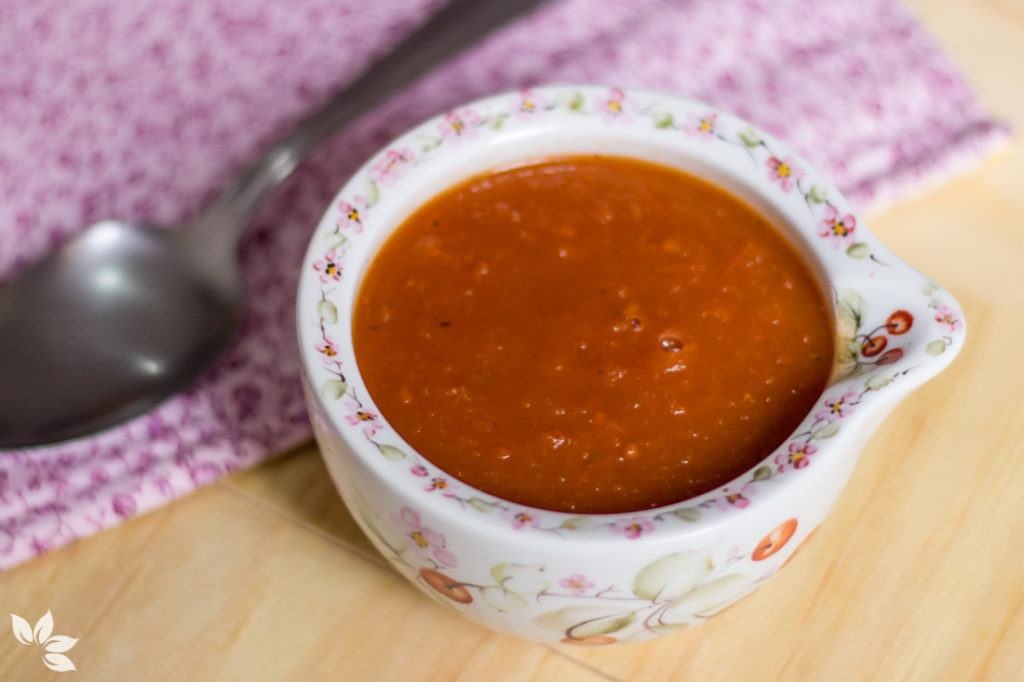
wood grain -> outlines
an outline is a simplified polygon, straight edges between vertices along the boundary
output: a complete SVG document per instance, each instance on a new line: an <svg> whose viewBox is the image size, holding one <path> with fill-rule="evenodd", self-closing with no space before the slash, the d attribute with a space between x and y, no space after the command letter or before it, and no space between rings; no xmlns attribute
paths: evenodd
<svg viewBox="0 0 1024 682"><path fill-rule="evenodd" d="M0 610L33 619L52 609L58 633L81 638L71 653L81 680L638 680L848 680L1007 681L1024 679L1024 402L1024 302L1020 275L1024 261L1024 146L1019 140L976 172L870 218L871 227L893 250L951 290L964 306L969 325L967 344L952 368L899 406L867 445L851 481L828 520L800 556L764 588L700 628L649 644L603 649L541 646L492 633L468 622L416 592L383 563L343 508L312 445L204 489L186 499L0 575ZM917 15L965 72L987 106L1024 130L1024 2L1004 0L973 2L913 0ZM0 633L0 681L51 680L40 653Z"/></svg>
<svg viewBox="0 0 1024 682"><path fill-rule="evenodd" d="M77 680L377 680L400 679L445 680L562 680L607 681L606 677L555 651L480 628L422 596L398 574L313 532L226 486L212 485L187 500L133 520L121 527L16 568L3 577L2 606L33 620L48 608L54 612L57 632L81 638L70 654L78 668ZM8 636L0 637L0 680L47 679L38 648L25 647ZM308 450L300 456L313 460L316 453Z"/></svg>

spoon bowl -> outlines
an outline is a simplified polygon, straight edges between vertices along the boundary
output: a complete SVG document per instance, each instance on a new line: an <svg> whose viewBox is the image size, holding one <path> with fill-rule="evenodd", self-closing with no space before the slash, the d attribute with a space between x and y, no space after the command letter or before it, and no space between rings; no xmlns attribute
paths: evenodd
<svg viewBox="0 0 1024 682"><path fill-rule="evenodd" d="M258 207L316 147L341 128L507 22L542 4L545 0L521 0L511 3L482 0L452 0L388 54L289 133L241 176L238 182L192 224L164 229L142 223L108 220L94 224L0 289L0 449L44 445L87 435L141 414L187 386L230 344L244 313L244 290L237 258L237 243Z"/></svg>
<svg viewBox="0 0 1024 682"><path fill-rule="evenodd" d="M34 445L43 433L51 441L66 440L106 428L149 409L188 386L231 342L244 312L242 277L234 258L224 259L215 272L206 266L208 260L189 255L196 242L189 230L170 230L137 223L108 220L94 224L5 286L0 297L0 372L4 388L0 403L0 448Z"/></svg>

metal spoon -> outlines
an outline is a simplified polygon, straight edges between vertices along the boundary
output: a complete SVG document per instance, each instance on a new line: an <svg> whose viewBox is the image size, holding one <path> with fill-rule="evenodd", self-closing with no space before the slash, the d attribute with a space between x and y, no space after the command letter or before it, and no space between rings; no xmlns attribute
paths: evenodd
<svg viewBox="0 0 1024 682"><path fill-rule="evenodd" d="M390 96L502 25L545 1L453 0L397 47L278 143L243 175L236 185L194 221L174 229L108 219L92 225L0 289L0 448L25 447L53 443L93 433L143 413L190 384L232 342L244 310L243 284L236 251L245 228L264 199L325 139Z"/></svg>

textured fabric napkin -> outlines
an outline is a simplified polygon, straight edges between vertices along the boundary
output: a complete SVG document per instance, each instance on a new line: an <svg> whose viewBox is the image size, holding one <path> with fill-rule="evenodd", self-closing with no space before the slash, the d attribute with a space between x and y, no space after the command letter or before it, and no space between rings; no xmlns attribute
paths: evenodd
<svg viewBox="0 0 1024 682"><path fill-rule="evenodd" d="M191 389L143 418L91 439L51 448L0 452L0 569L119 522L299 443L310 436L299 387L292 300L305 242L337 187L373 150L406 127L469 98L542 82L594 82L647 87L685 94L731 110L789 141L862 206L876 206L977 162L1008 133L986 116L954 68L900 5L883 0L561 0L496 35L333 140L293 177L252 224L242 249L251 303L243 339ZM42 254L80 227L104 216L172 223L194 214L272 141L438 5L438 0L77 0L7 0L0 4L0 280Z"/></svg>

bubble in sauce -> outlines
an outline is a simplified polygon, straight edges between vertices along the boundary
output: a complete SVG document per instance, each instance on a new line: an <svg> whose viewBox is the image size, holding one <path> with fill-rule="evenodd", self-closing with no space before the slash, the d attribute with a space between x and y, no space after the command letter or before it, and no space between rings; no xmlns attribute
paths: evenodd
<svg viewBox="0 0 1024 682"><path fill-rule="evenodd" d="M663 334L658 341L661 349L666 352L676 352L682 350L684 347L684 342L676 336L671 334Z"/></svg>

